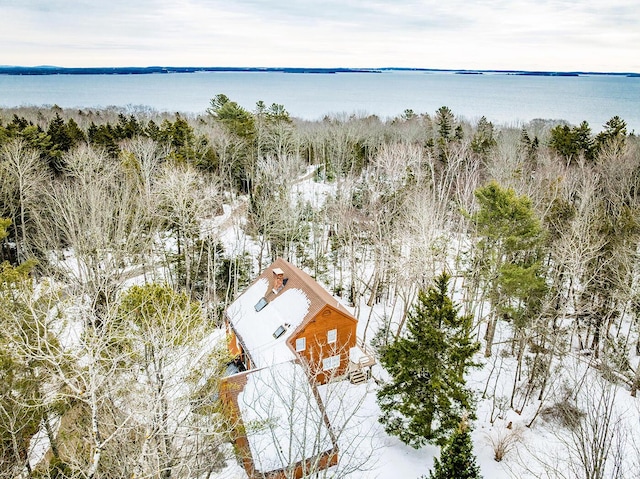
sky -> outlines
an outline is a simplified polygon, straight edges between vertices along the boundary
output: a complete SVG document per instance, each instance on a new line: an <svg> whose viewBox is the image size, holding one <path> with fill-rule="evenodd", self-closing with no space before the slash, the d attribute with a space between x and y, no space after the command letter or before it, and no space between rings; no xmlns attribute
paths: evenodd
<svg viewBox="0 0 640 479"><path fill-rule="evenodd" d="M395 67L465 69L640 72L640 9L636 0L227 0L0 0L0 65L85 67L128 66L353 67Z"/></svg>

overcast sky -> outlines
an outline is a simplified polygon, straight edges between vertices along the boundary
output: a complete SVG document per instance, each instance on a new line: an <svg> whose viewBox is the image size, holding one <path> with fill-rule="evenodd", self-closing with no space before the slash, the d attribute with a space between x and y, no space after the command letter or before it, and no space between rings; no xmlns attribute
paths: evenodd
<svg viewBox="0 0 640 479"><path fill-rule="evenodd" d="M439 68L610 71L640 71L640 8L636 0L240 0L0 0L0 65L109 66L218 66L401 67Z"/></svg>

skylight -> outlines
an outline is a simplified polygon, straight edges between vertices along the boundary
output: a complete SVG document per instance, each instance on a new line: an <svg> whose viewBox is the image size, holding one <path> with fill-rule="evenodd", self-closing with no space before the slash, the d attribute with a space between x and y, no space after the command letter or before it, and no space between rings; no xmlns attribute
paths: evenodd
<svg viewBox="0 0 640 479"><path fill-rule="evenodd" d="M256 312L260 312L268 303L267 300L263 297L256 303L255 307L254 307Z"/></svg>
<svg viewBox="0 0 640 479"><path fill-rule="evenodd" d="M276 339L283 335L286 330L285 326L281 325L274 331L273 336Z"/></svg>

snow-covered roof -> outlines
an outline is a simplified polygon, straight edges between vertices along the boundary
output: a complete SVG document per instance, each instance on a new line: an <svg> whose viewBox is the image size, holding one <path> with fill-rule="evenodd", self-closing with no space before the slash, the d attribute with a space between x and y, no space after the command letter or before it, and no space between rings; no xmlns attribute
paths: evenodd
<svg viewBox="0 0 640 479"><path fill-rule="evenodd" d="M333 449L332 437L324 419L324 415L303 367L293 362L287 362L274 367L257 370L247 373L247 384L239 395L237 401L246 430L246 435L256 470L264 473L285 468L304 460L318 456Z"/></svg>
<svg viewBox="0 0 640 479"><path fill-rule="evenodd" d="M227 315L236 333L240 337L256 368L266 367L275 364L295 359L295 355L286 342L297 327L301 325L309 311L310 301L306 294L301 290L296 288L288 289L279 293L274 298L272 291L268 291L269 283L267 279L261 277L241 295L227 310ZM268 305L256 312L255 305L270 292ZM274 334L280 326L287 328L283 334L275 339Z"/></svg>
<svg viewBox="0 0 640 479"><path fill-rule="evenodd" d="M279 257L271 266L264 270L257 280L231 304L227 311L227 316L233 329L242 343L244 349L249 355L255 368L265 367L282 362L293 360L296 356L286 343L292 335L305 321L314 317L326 306L331 306L356 321L345 307L325 289L306 273ZM274 290L273 274L283 276L284 284L278 291ZM266 306L256 312L256 306L262 298L266 298ZM274 334L281 325L286 328L285 332L276 338Z"/></svg>

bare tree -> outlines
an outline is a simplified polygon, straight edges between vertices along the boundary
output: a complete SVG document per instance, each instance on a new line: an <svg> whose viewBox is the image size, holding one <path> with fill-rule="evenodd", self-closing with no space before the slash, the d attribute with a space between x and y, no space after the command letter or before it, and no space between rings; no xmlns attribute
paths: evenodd
<svg viewBox="0 0 640 479"><path fill-rule="evenodd" d="M303 170L300 158L292 155L286 155L280 158L269 156L262 158L257 161L255 182L250 197L248 216L249 231L255 236L260 246L260 251L258 255L258 269L261 269L264 253L270 253L271 259L282 256L289 260L293 254L294 245L301 242L305 237L307 232L301 220L301 210L304 205L292 198L292 186Z"/></svg>
<svg viewBox="0 0 640 479"><path fill-rule="evenodd" d="M16 354L35 366L33 373L38 388L32 396L29 407L32 412L40 415L47 440L43 446L49 453L25 458L18 466L24 470L32 462L40 475L59 471L70 476L87 479L105 477L209 477L224 466L227 454L224 444L229 441L231 427L219 402L218 383L228 360L222 336L211 329L200 315L196 304L162 286L152 285L138 289L164 294L138 295L137 289L127 293L120 308L103 311L98 319L91 304L80 296L61 301L55 290L45 296L43 284L39 289L40 293L25 303L26 321L22 321L22 330L28 327L28 334L17 335L13 343ZM0 407L0 421L8 417ZM158 313L150 318L148 312ZM131 302L132 297L142 300Z"/></svg>
<svg viewBox="0 0 640 479"><path fill-rule="evenodd" d="M623 409L617 397L621 389L600 371L593 370L588 365L575 358L563 371L566 382L564 388L556 398L558 402L544 414L551 420L547 427L552 430L552 434L543 449L533 446L524 446L520 452L518 463L523 470L538 477L595 479L637 477L634 473L627 475L634 458L629 456L630 441L625 423L630 419L629 411Z"/></svg>
<svg viewBox="0 0 640 479"><path fill-rule="evenodd" d="M576 476L588 479L594 479L617 478L622 477L622 472L625 440L623 427L624 419L616 409L616 401L617 387L606 379L599 376L590 385L590 391L583 395L582 402L585 416L570 432L570 438L567 442L567 446L571 460L570 467Z"/></svg>
<svg viewBox="0 0 640 479"><path fill-rule="evenodd" d="M38 394L31 400L31 408L42 410L42 422L52 455L48 458L26 458L30 463L35 459L40 470L56 467L84 478L97 477L103 456L114 443L125 439L130 417L117 413L114 400L127 385L120 373L127 352L113 346L124 339L124 334L105 324L98 331L95 327L96 319L87 319L86 315L94 315L91 305L77 303L67 311L72 313L71 317L64 314L65 307L55 287L40 284L38 293L25 298L23 312L29 320L21 326L24 334L17 336L13 344L17 354L36 367L33 372L40 383ZM56 422L60 424L56 429L51 424ZM15 315L14 320L20 322L20 317Z"/></svg>
<svg viewBox="0 0 640 479"><path fill-rule="evenodd" d="M373 464L378 445L374 439L372 423L359 415L369 389L366 385L353 386L347 381L340 381L333 377L323 386L317 386L310 378L314 377L313 368L307 371L305 367L295 363L282 363L258 371L245 373L247 382L237 399L252 460L252 467L259 473L267 473L279 470L289 479L297 477L341 478L353 473L367 471Z"/></svg>
<svg viewBox="0 0 640 479"><path fill-rule="evenodd" d="M170 257L169 265L174 275L175 284L185 288L190 293L193 287L194 274L198 269L199 248L198 243L202 235L202 224L204 219L213 217L221 206L221 197L218 180L214 177L204 175L189 166L165 165L157 181L154 191L156 206L154 213L162 226L174 234L175 242L175 248L166 242L161 245L165 257L170 256L177 253L177 261L173 262Z"/></svg>
<svg viewBox="0 0 640 479"><path fill-rule="evenodd" d="M96 311L114 301L114 295L128 277L127 269L140 261L142 255L149 251L149 242L153 241L153 224L138 191L129 184L115 165L111 165L105 157L91 148L84 147L72 152L66 159L70 169L65 177L50 184L49 188L43 192L44 202L37 215L38 236L37 244L41 257L46 258L43 268L67 280L76 292L89 295Z"/></svg>
<svg viewBox="0 0 640 479"><path fill-rule="evenodd" d="M123 142L122 147L123 151L129 153L131 162L130 167L135 178L139 183L144 197L150 199L154 183L161 172L161 168L162 163L169 154L168 148L160 145L150 138L142 137L137 137Z"/></svg>
<svg viewBox="0 0 640 479"><path fill-rule="evenodd" d="M18 257L18 261L24 261L31 250L27 232L30 219L28 213L32 212L36 203L40 200L40 194L48 175L46 166L40 157L40 152L30 148L22 139L16 139L3 145L0 154L0 161L2 184L2 188L5 204L8 208L14 225L20 232L16 239Z"/></svg>
<svg viewBox="0 0 640 479"><path fill-rule="evenodd" d="M225 459L221 446L230 439L230 426L219 402L218 385L227 363L230 359L222 336L211 329L203 319L200 307L183 293L175 293L167 285L148 284L140 287L134 286L123 295L118 312L118 320L130 332L127 339L131 349L131 373L135 382L123 401L122 409L131 415L142 435L136 457L132 462L136 477L178 477L207 476L220 469Z"/></svg>

